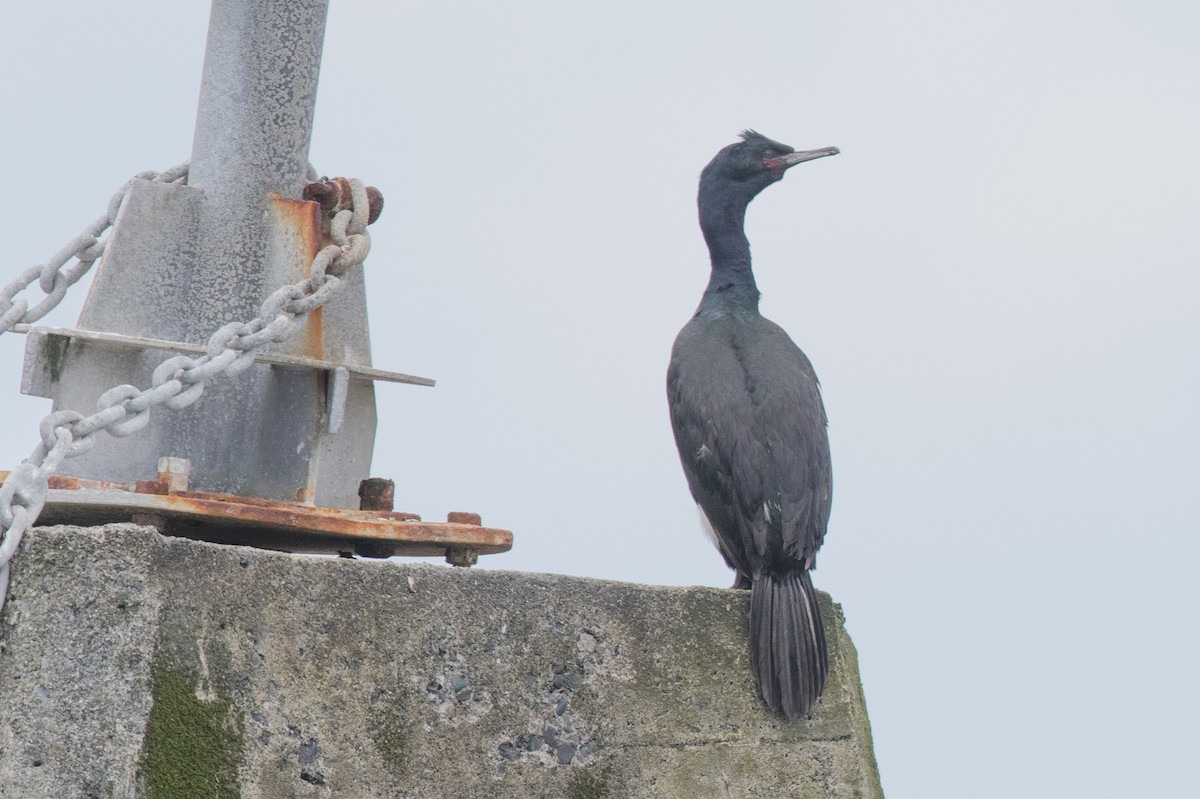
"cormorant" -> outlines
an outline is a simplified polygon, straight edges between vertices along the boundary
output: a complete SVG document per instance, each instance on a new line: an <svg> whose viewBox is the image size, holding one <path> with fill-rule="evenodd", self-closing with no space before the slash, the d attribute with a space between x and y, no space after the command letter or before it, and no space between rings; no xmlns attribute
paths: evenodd
<svg viewBox="0 0 1200 799"><path fill-rule="evenodd" d="M748 203L795 164L839 153L835 147L800 152L748 129L738 142L722 149L701 172L698 196L699 220L711 257L711 277L696 313L675 339L667 377L671 421L685 476L708 532L729 566L737 572L734 587L751 589L750 652L756 684L766 705L790 718L808 714L822 691L827 671L826 643L817 600L809 574L824 537L830 512L832 481L826 417L817 377L809 360L782 328L760 315L758 293L743 221Z"/></svg>

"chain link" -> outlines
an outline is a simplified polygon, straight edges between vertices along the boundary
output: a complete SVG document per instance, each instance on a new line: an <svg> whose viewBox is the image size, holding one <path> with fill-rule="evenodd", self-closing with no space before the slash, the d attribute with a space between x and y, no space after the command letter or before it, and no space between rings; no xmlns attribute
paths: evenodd
<svg viewBox="0 0 1200 799"><path fill-rule="evenodd" d="M49 479L65 458L77 456L92 449L101 430L118 437L132 434L148 425L150 410L159 404L176 411L199 400L207 380L222 374L233 376L252 366L256 352L264 346L291 338L303 325L308 313L326 303L341 287L340 275L364 261L370 248L367 192L361 180L351 180L353 207L339 211L328 221L332 243L322 248L314 258L310 279L276 289L260 306L258 317L248 322L235 322L219 328L209 339L205 356L195 357L181 355L167 358L152 372L151 387L143 390L131 385L119 385L100 395L96 412L89 416L68 409L45 416L39 427L42 441L0 486L0 609L6 596L11 560L25 532L35 523L46 500ZM16 322L4 323L17 308L22 308L17 321L33 321L41 316L31 316L58 295L42 314L60 301L62 292L79 278L103 252L105 242L94 238L111 224L130 184L126 184L109 203L109 212L60 251L51 262L28 270L0 293L0 334ZM49 296L27 314L22 300L11 302L14 295L37 279ZM171 182L186 175L186 164L163 173L142 173L136 177ZM82 260L64 273L58 269L74 255Z"/></svg>
<svg viewBox="0 0 1200 799"><path fill-rule="evenodd" d="M105 213L66 244L45 263L28 268L0 291L0 334L7 332L17 323L31 323L40 319L60 303L68 289L88 272L96 260L103 256L109 238L99 238L114 223L122 203L134 181L141 179L170 183L185 179L189 165L185 162L162 172L148 171L132 176L110 199ZM36 281L46 296L31 308L25 299L15 299L17 295ZM64 266L73 258L78 259L68 266Z"/></svg>

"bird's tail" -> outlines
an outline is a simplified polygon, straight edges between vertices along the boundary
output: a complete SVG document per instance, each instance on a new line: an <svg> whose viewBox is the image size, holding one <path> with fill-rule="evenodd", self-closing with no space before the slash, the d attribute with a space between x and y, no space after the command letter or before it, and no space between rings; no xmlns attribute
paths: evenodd
<svg viewBox="0 0 1200 799"><path fill-rule="evenodd" d="M781 575L762 574L754 579L751 592L750 647L753 670L760 695L771 709L790 718L808 715L824 687L828 660L825 636L817 599L808 570L802 570Z"/></svg>

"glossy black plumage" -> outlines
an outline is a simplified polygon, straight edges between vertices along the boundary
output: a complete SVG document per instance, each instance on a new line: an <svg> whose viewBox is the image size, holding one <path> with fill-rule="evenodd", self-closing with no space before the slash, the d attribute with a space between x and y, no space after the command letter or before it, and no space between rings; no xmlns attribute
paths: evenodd
<svg viewBox="0 0 1200 799"><path fill-rule="evenodd" d="M738 575L735 585L751 588L750 656L761 696L772 709L791 717L808 714L822 691L828 664L824 634L809 574L824 538L830 511L832 476L825 413L816 376L807 357L779 326L761 316L743 223L747 203L794 164L838 152L833 148L802 153L748 130L741 141L722 150L702 172L698 202L701 226L713 261L710 282L697 311L675 340L668 372L668 398L673 429L689 488L713 531L719 550Z"/></svg>

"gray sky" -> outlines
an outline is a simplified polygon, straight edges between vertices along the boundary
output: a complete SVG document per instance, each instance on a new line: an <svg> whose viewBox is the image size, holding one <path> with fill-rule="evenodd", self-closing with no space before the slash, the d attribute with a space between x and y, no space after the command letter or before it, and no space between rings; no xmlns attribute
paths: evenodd
<svg viewBox="0 0 1200 799"><path fill-rule="evenodd" d="M707 255L695 221L696 175L745 126L800 148L839 145L843 155L799 167L752 204L747 221L765 313L785 327L810 356L823 382L836 468L833 521L814 581L843 604L858 648L885 791L891 799L1035 796L1182 796L1193 790L1199 662L1195 636L1200 376L1200 236L1198 232L1200 5L1182 2L791 3L339 2L331 10L311 158L322 173L358 176L382 188L388 201L367 267L376 366L438 378L436 390L382 384L374 473L397 480L397 507L435 518L466 509L516 533L515 550L485 565L653 583L727 585L732 577L700 532L669 432L663 379L673 335L692 313L707 278ZM134 171L171 166L189 155L209 4L129 2L15 4L8 10L0 149L10 196L1 223L9 276L44 259L102 211L112 191ZM0 372L9 376L0 462L9 467L29 453L49 401L19 396L20 336L0 338ZM72 325L86 289L79 286L49 323Z"/></svg>

